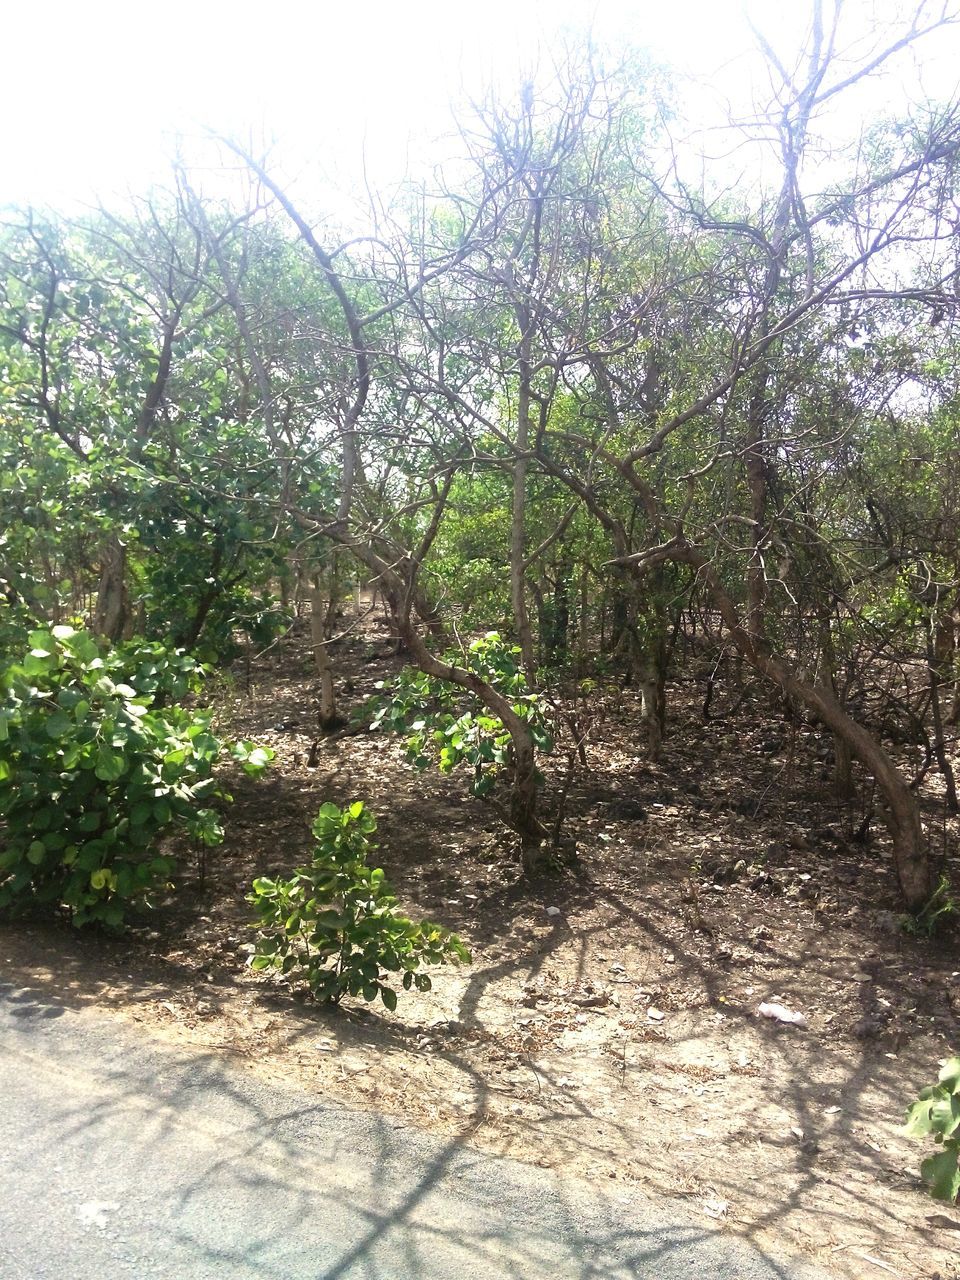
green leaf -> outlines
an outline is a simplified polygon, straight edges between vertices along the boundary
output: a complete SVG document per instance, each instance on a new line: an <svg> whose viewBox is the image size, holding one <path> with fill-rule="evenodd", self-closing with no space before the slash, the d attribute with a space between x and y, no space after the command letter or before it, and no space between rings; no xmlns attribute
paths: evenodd
<svg viewBox="0 0 960 1280"><path fill-rule="evenodd" d="M925 1159L920 1166L921 1177L929 1185L930 1193L934 1198L951 1203L955 1202L960 1191L960 1164L958 1164L958 1144L952 1141L940 1152Z"/></svg>
<svg viewBox="0 0 960 1280"><path fill-rule="evenodd" d="M97 643L87 632L77 632L69 638L63 641L65 648L87 668L99 658L99 649Z"/></svg>
<svg viewBox="0 0 960 1280"><path fill-rule="evenodd" d="M45 654L38 650L27 654L23 663L23 669L27 675L41 677L45 675L56 667L57 661L55 654Z"/></svg>
<svg viewBox="0 0 960 1280"><path fill-rule="evenodd" d="M113 751L103 746L97 754L95 770L96 777L103 781L114 781L120 778L126 771L127 763L123 754Z"/></svg>
<svg viewBox="0 0 960 1280"><path fill-rule="evenodd" d="M256 747L249 754L242 766L245 772L251 775L255 775L263 770L274 757L274 751L261 747Z"/></svg>
<svg viewBox="0 0 960 1280"><path fill-rule="evenodd" d="M40 841L33 841L29 846L27 850L27 858L30 863L39 866L44 860L46 849L45 845Z"/></svg>
<svg viewBox="0 0 960 1280"><path fill-rule="evenodd" d="M951 1137L960 1127L960 1095L948 1094L944 1090L945 1096L935 1101L931 1111L931 1119L934 1129L945 1137Z"/></svg>
<svg viewBox="0 0 960 1280"><path fill-rule="evenodd" d="M47 736L55 740L62 738L73 726L71 719L64 711L58 710L46 717L44 724L44 730Z"/></svg>
<svg viewBox="0 0 960 1280"><path fill-rule="evenodd" d="M38 657L46 657L56 653L57 646L52 633L42 630L37 630L29 633L29 641L32 653Z"/></svg>
<svg viewBox="0 0 960 1280"><path fill-rule="evenodd" d="M397 993L393 990L385 986L381 986L380 991L382 1002L387 1009L392 1012L396 1011L397 1005Z"/></svg>

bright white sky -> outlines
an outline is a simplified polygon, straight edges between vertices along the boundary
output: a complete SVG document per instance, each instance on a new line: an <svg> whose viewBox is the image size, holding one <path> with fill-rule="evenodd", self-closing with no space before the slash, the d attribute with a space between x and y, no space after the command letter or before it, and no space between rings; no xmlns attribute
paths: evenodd
<svg viewBox="0 0 960 1280"><path fill-rule="evenodd" d="M745 107L760 84L742 0L393 0L313 0L313 4L274 0L168 0L158 5L136 0L49 0L43 4L8 4L3 15L5 121L0 202L69 204L146 186L162 174L177 131L197 135L204 125L225 132L278 138L287 171L319 166L355 182L363 154L373 178L394 179L406 171L408 153L425 154L422 140L447 131L446 103L491 81L513 89L561 28L591 29L601 47L646 47L685 77L704 80ZM957 31L936 36L870 90L860 115L921 96L923 88L941 97L956 93L960 47ZM747 8L782 51L789 52L808 11L805 0L746 0ZM911 0L849 0L852 33L869 29L869 14L904 12ZM718 118L716 102L698 90L689 98L693 117L706 126Z"/></svg>

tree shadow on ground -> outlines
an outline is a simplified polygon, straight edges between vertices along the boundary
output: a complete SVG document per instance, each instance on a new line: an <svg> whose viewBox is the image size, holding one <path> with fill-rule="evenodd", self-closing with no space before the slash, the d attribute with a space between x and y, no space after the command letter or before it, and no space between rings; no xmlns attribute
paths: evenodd
<svg viewBox="0 0 960 1280"><path fill-rule="evenodd" d="M783 1280L798 1273L671 1209L656 1208L634 1191L612 1198L508 1161L491 1162L468 1150L471 1125L443 1140L413 1135L386 1119L342 1111L281 1088L269 1089L224 1064L219 1056L153 1046L117 1024L99 1022L82 1031L15 1036L6 1063L19 1070L18 1053L29 1053L37 1102L31 1120L31 1166L40 1178L49 1164L63 1177L81 1168L99 1197L120 1203L130 1187L147 1190L146 1211L126 1208L122 1230L125 1251L163 1250L164 1264L186 1275L220 1274L227 1265L235 1280L304 1280L478 1275L490 1280L547 1275L592 1280L648 1275L662 1280L699 1273Z"/></svg>

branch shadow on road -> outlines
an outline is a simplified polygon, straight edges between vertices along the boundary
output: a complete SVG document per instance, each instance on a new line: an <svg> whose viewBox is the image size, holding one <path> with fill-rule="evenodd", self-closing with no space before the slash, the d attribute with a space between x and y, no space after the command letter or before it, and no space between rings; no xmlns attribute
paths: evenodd
<svg viewBox="0 0 960 1280"><path fill-rule="evenodd" d="M37 1168L75 1163L86 1171L99 1197L125 1205L123 1235L142 1252L168 1240L167 1264L188 1276L224 1275L261 1280L399 1280L408 1277L478 1276L490 1280L552 1276L581 1280L614 1280L621 1277L747 1276L775 1280L796 1274L710 1229L632 1193L612 1197L508 1160L486 1158L468 1148L473 1123L444 1140L414 1134L387 1118L345 1111L282 1088L272 1089L209 1053L189 1053L143 1042L136 1031L111 1022L87 1023L81 1035L63 1019L7 1029L8 1061L31 1069L52 1100L33 1115L31 1160ZM7 994L0 998L0 1022L19 1003ZM129 1205L131 1188L145 1189L138 1207ZM481 1102L486 1084L475 1078Z"/></svg>

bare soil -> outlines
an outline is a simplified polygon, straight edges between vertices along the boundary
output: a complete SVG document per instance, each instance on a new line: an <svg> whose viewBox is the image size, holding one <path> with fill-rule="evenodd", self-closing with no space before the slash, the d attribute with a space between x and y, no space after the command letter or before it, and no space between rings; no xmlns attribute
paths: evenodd
<svg viewBox="0 0 960 1280"><path fill-rule="evenodd" d="M735 719L701 722L702 688L692 676L671 688L672 730L660 763L651 764L635 740L637 706L630 690L598 695L588 761L569 790L566 832L577 844L572 864L533 884L522 879L515 844L490 809L467 795L462 779L412 772L392 738L359 734L321 740L311 767L316 690L305 637L296 632L218 689L220 729L274 746L276 765L260 784L236 778L224 845L210 854L204 877L188 862L177 894L122 939L21 922L0 928L4 979L38 1008L97 1006L177 1041L229 1053L246 1069L296 1081L338 1102L396 1115L404 1122L575 1175L637 1184L648 1193L682 1197L719 1225L751 1237L770 1253L800 1253L842 1276L960 1277L960 1211L927 1200L916 1175L923 1148L899 1132L905 1107L960 1041L960 940L950 926L932 940L904 933L884 834L853 840L863 810L836 805L817 729L787 727L769 707L741 706ZM254 875L289 871L309 854L309 819L323 801L367 800L380 819L379 858L406 909L455 928L473 950L471 966L437 971L431 994L402 996L397 1014L357 1004L334 1011L318 1008L276 978L255 975L244 966L252 935L245 896ZM374 619L335 645L334 657L344 701L357 705L396 666L385 625ZM777 1001L805 1015L807 1026L781 1025L756 1015L763 1001ZM928 816L951 848L958 834L931 788Z"/></svg>

